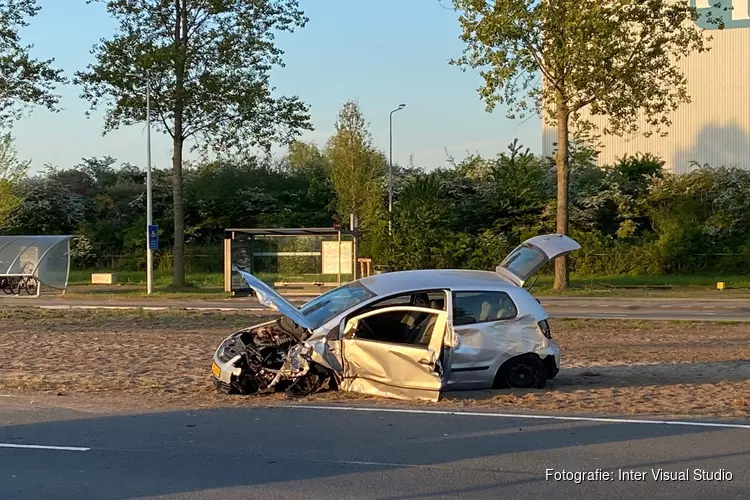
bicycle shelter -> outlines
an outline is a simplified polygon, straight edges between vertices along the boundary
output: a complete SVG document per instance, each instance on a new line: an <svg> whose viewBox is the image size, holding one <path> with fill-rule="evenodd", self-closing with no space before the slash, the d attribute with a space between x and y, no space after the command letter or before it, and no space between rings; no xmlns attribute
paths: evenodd
<svg viewBox="0 0 750 500"><path fill-rule="evenodd" d="M18 295L39 296L43 287L64 291L67 287L70 268L70 235L14 235L12 236L0 236L0 287L6 295Z"/></svg>

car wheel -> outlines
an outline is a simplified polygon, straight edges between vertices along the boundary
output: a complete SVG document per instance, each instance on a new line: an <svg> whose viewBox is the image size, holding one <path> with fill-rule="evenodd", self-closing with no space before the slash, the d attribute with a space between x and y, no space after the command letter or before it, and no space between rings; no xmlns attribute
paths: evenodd
<svg viewBox="0 0 750 500"><path fill-rule="evenodd" d="M546 383L546 370L544 364L538 356L532 355L527 355L514 358L506 362L499 370L495 378L495 388L519 388L523 389L536 388L543 388Z"/></svg>

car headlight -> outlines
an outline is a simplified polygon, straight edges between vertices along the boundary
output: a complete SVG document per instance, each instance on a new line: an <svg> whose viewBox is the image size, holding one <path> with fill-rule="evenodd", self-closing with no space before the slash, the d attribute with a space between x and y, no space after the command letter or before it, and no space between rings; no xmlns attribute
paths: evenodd
<svg viewBox="0 0 750 500"><path fill-rule="evenodd" d="M217 354L218 358L224 361L228 361L234 354L234 350L232 349L235 345L236 341L234 337L229 337L223 341L217 350Z"/></svg>

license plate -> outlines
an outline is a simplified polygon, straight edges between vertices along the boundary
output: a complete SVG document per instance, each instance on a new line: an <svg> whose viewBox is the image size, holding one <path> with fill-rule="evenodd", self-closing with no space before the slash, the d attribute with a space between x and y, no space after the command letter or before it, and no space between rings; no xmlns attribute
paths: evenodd
<svg viewBox="0 0 750 500"><path fill-rule="evenodd" d="M211 367L213 375L217 378L220 378L221 372L221 370L219 366L214 362Z"/></svg>

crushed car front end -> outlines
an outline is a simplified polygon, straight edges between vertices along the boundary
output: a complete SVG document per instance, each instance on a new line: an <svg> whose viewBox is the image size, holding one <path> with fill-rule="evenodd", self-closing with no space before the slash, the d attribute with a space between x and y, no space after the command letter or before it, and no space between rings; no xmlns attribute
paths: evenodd
<svg viewBox="0 0 750 500"><path fill-rule="evenodd" d="M309 333L284 317L236 332L224 340L213 355L212 370L214 385L220 390L227 393L252 394L286 391L295 394L307 394L330 387L333 377L329 370L311 360L312 347L304 342Z"/></svg>

